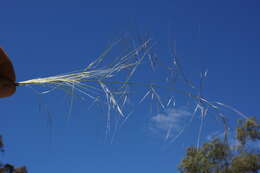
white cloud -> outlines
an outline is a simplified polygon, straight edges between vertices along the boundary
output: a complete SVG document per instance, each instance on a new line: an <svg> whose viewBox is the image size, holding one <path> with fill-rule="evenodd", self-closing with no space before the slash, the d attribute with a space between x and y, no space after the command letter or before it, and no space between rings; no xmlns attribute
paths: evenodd
<svg viewBox="0 0 260 173"><path fill-rule="evenodd" d="M175 135L178 135L179 131L181 131L185 125L185 123L188 123L188 120L192 114L193 113L189 112L186 108L170 108L172 109L167 109L165 112L157 114L151 118L151 127L150 129L154 132L165 137L165 139L167 139L171 138Z"/></svg>

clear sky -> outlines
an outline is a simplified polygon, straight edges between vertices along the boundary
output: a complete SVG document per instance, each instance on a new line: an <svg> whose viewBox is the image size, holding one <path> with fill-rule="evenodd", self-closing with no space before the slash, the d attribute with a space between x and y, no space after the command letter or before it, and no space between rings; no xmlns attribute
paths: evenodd
<svg viewBox="0 0 260 173"><path fill-rule="evenodd" d="M255 0L248 1L238 0L223 1L187 0L155 1L156 0L125 1L47 0L43 1L23 0L0 0L0 44L8 53L14 64L18 81L64 73L83 68L101 54L109 41L117 39L121 33L148 33L156 42L155 47L160 60L168 62L169 42L175 40L177 54L181 59L183 69L188 77L198 83L200 72L208 68L209 72L204 86L204 95L211 100L223 102L234 106L246 114L258 116L260 82L259 81L260 46L259 2ZM119 131L112 145L105 139L106 123L105 107L102 111L98 106L88 109L90 102L78 101L74 103L70 120L66 122L66 117L68 113L68 97L60 92L43 95L38 95L31 89L27 87L20 87L14 96L0 100L1 112L1 124L0 131L3 135L6 145L6 153L2 156L2 160L17 165L26 165L30 172L90 172L94 173L105 172L131 172L168 173L176 172L176 167L184 153L186 147L190 145L196 145L199 125L198 115L192 123L176 142L170 143L163 138L166 125L175 125L177 129L187 123L186 119L194 107L189 107L181 96L177 96L175 111L171 109L163 113L150 112L149 101L136 108L137 110ZM221 132L221 124L210 111L207 115L201 139L206 140L209 135ZM145 74L140 73L134 79L139 82L146 78ZM239 116L231 112L228 116L230 122ZM52 125L48 117L49 111L51 115ZM165 78L159 74L156 78ZM183 118L177 118L180 114ZM136 85L135 90L139 90Z"/></svg>

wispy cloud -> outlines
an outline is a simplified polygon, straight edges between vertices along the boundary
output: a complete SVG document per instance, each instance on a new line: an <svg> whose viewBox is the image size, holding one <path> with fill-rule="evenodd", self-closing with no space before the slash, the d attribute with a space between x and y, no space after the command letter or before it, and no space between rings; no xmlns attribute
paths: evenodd
<svg viewBox="0 0 260 173"><path fill-rule="evenodd" d="M181 132L183 128L188 121L187 120L191 117L192 113L186 108L172 108L170 109L165 109L167 110L163 112L156 115L151 118L151 126L150 128L153 132L162 136L166 139L165 140L171 139L175 136L179 134L180 130Z"/></svg>

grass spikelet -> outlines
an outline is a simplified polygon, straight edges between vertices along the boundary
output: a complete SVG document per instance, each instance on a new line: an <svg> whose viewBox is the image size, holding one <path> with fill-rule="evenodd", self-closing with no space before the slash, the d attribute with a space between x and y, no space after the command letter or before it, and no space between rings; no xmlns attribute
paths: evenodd
<svg viewBox="0 0 260 173"><path fill-rule="evenodd" d="M174 127L170 126L167 130L165 136L165 141L174 142L192 122L197 112L201 118L197 143L197 147L199 147L202 134L203 126L206 125L204 121L208 110L212 110L217 114L221 113L223 108L233 112L247 119L247 116L238 110L226 104L219 102L210 101L206 97L202 96L203 82L207 75L207 70L202 75L198 86L187 77L183 70L179 59L174 53L168 63L162 62L150 52L152 45L151 41L148 39L136 47L132 48L122 55L118 56L111 60L107 58L111 51L120 41L115 42L108 47L98 58L80 70L69 73L17 82L17 86L34 86L34 84L48 89L40 94L46 94L54 91L58 89L62 90L73 98L76 95L82 98L87 97L93 100L93 103L102 102L107 108L107 113L106 134L113 139L116 133L132 114L134 110L125 109L130 93L128 89L134 85L143 86L146 90L138 89L134 91L136 93L141 92L141 98L134 98L139 101L132 106L142 103L148 105L146 102L150 97L151 105L151 112L156 108L156 114L171 109L176 109L176 98L178 95L185 96L185 102L190 102L195 108L191 116L179 130L175 136L171 135L174 131ZM152 71L141 69L145 74L137 81L132 79L141 64L143 64L147 57L148 63L151 67ZM113 120L117 120L115 127L110 125ZM116 113L120 116L111 117L112 113ZM163 68L157 68L159 64L163 65ZM166 80L162 77L161 74L166 75ZM114 130L112 137L109 133ZM70 101L72 106L73 99ZM90 107L94 105L92 103ZM121 121L118 125L116 124Z"/></svg>
<svg viewBox="0 0 260 173"><path fill-rule="evenodd" d="M103 55L96 60L91 63L83 70L82 71L65 74L41 78L37 78L29 80L23 81L16 83L20 86L25 85L39 85L44 86L45 84L50 85L52 85L56 87L59 86L67 86L71 87L73 85L80 85L83 83L90 82L103 83L107 82L122 83L119 81L103 81L115 76L115 73L117 73L123 70L128 69L132 69L136 70L136 68L141 62L143 58L143 56L139 59L134 62L132 61L138 51L142 51L147 48L147 46L150 42L150 40L148 40L128 54L120 58L117 63L116 63L110 67L104 68L105 67L99 68L94 68L104 60L104 55ZM133 75L133 71L131 71L131 76Z"/></svg>
<svg viewBox="0 0 260 173"><path fill-rule="evenodd" d="M117 57L112 60L107 60L106 58L114 46L118 44L121 41L118 41L112 44L95 60L88 65L82 70L69 73L63 74L47 77L39 78L23 81L17 83L18 86L35 86L35 85L47 88L47 90L39 93L46 94L58 89L62 90L69 94L73 97L75 95L80 95L86 96L94 101L94 102L102 100L108 108L109 116L112 109L118 113L122 118L124 115L122 108L126 101L125 99L122 104L120 100L126 93L126 85L128 85L130 79L134 74L137 68L142 62L151 48L151 41L146 39L143 43L129 51L125 55ZM118 75L124 78L122 80L118 80ZM117 85L112 89L109 85ZM121 71L123 75L120 74Z"/></svg>

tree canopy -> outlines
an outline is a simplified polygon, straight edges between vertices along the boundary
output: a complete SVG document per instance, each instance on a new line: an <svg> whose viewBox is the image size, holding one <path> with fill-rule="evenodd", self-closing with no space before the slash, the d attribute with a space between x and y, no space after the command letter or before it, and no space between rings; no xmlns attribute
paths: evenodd
<svg viewBox="0 0 260 173"><path fill-rule="evenodd" d="M260 150L249 146L260 140L260 126L255 117L242 120L238 120L238 125L236 129L236 134L235 138L236 142L230 143L228 138L224 138L218 137L206 142L198 148L192 146L187 149L186 154L179 166L180 173L257 173L260 168Z"/></svg>
<svg viewBox="0 0 260 173"><path fill-rule="evenodd" d="M27 170L25 166L16 168L12 164L6 163L5 164L1 162L0 163L0 173L27 173ZM5 151L4 148L4 144L2 136L0 136L0 152L4 152Z"/></svg>

